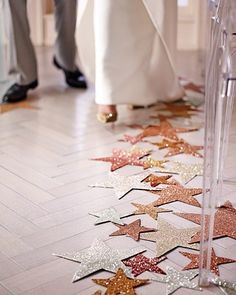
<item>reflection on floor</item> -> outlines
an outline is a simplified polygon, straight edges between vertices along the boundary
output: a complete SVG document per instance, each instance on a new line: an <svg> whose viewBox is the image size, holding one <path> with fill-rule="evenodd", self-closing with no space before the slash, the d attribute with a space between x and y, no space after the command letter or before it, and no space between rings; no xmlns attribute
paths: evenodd
<svg viewBox="0 0 236 295"><path fill-rule="evenodd" d="M111 222L95 225L96 217L87 213L100 211L111 206L125 215L137 209L131 203L147 204L156 200L157 196L150 192L134 189L119 200L111 188L89 187L97 182L106 180L111 163L93 161L89 159L110 155L113 148L130 148L130 143L117 141L125 134L136 135L141 130L130 129L127 124L147 122L154 109L130 111L125 105L119 108L119 122L113 127L100 125L95 118L96 108L93 102L93 90L81 91L66 88L62 77L50 64L50 51L40 48L38 52L40 63L40 88L34 92L28 102L34 109L20 108L0 114L0 290L1 295L9 294L66 295L74 294L89 295L100 289L105 290L90 279L112 277L111 273L101 271L72 284L71 281L80 264L52 256L52 253L63 253L77 251L90 247L94 239L99 237L109 246L115 248L134 248L141 245L146 249L145 256L155 257L156 244L146 240L137 241L125 236L108 236L119 229ZM192 77L200 81L201 68L199 64L198 56L190 53L180 55L180 71L183 76ZM162 261L157 265L165 271L168 265L180 270L191 262L178 251L193 253L197 251L177 248L167 254L167 259ZM236 259L236 240L228 238L222 238L214 241L215 255ZM196 227L196 225L169 212L158 214L172 225L180 229ZM166 284L154 282L135 288L137 294L165 294ZM200 213L202 209L180 202L172 202L161 207L178 212ZM236 262L218 266L221 276L236 282ZM126 224L140 218L144 227L156 228L156 221L147 214L121 218ZM203 128L198 131L180 134L182 138L194 145L203 145ZM153 149L152 158L161 159L167 152L145 142L139 142L138 147ZM228 182L224 187L225 197L236 206L235 197L236 186ZM236 175L234 166L235 156L232 149L227 165L226 177L231 180ZM172 156L171 160L198 164L202 159L187 155ZM143 167L127 166L117 171L124 176L143 171ZM202 186L202 177L196 177L185 186L189 188ZM200 113L193 117L193 125L201 125L204 114ZM182 288L175 292L182 295L191 294L197 291ZM221 294L219 289L206 289L200 294ZM170 121L176 126L184 127L188 123L187 119L178 121ZM232 147L236 144L236 133L233 129L231 135ZM156 275L145 272L139 278ZM160 141L161 137L152 137L152 141ZM198 194L195 199L201 202L202 196ZM178 174L174 179L182 181ZM234 127L236 123L234 116L233 121ZM190 56L190 61L185 58Z"/></svg>

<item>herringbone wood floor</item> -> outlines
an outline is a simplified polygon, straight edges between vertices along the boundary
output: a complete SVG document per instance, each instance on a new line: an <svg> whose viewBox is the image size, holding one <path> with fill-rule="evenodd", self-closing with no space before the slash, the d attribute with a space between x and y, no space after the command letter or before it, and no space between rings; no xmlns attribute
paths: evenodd
<svg viewBox="0 0 236 295"><path fill-rule="evenodd" d="M92 157L109 155L114 147L127 148L129 144L116 141L125 133L133 134L137 132L127 128L125 123L136 123L137 119L143 121L149 117L150 110L130 111L125 107L120 107L120 119L114 128L100 125L95 118L96 108L93 101L93 90L83 91L70 89L65 86L62 76L50 65L51 51L39 47L38 54L40 69L40 88L31 95L29 102L35 109L19 109L0 114L0 294L43 295L70 295L74 294L89 295L101 288L93 283L91 278L100 278L111 277L110 273L100 272L72 285L71 280L78 264L54 257L53 252L71 252L89 247L95 237L99 237L107 241L109 246L128 248L137 246L137 242L127 237L108 237L116 228L110 223L94 226L94 218L87 213L113 206L120 211L133 210L130 201L146 203L155 199L151 193L140 191L133 191L121 200L114 197L110 189L92 188L87 186L107 176L110 164L88 160ZM180 54L180 71L182 75L194 78L199 78L200 67L198 57L192 53ZM217 255L236 259L236 240L224 238L214 241L214 247ZM180 270L188 263L188 259L179 254L180 247L167 255L168 259L160 264L165 270L166 265L174 266ZM137 289L137 294L165 294L165 284L153 283ZM226 177L231 178L236 175L234 171L236 135L235 131L231 137L233 143L230 147L231 151ZM236 263L219 266L222 277L236 281ZM178 202L163 206L175 211L194 212L200 213L200 209ZM166 212L163 217L176 226L181 227L192 227L193 224ZM189 134L180 135L192 143L203 143L203 130ZM225 197L235 203L235 185L228 184L225 188ZM140 240L139 244L147 248L147 255L155 256L155 243ZM155 227L155 221L147 216L140 216L145 226ZM128 174L141 171L141 167L122 168L121 173ZM177 156L172 159L196 162L200 161L190 156ZM188 184L189 187L202 186L200 176ZM202 294L221 294L218 289L203 290ZM175 294L193 294L192 290L180 289ZM127 223L136 218L132 216L125 219ZM164 154L159 152L153 154L158 158ZM232 124L236 125L235 116ZM148 144L139 144L146 147Z"/></svg>

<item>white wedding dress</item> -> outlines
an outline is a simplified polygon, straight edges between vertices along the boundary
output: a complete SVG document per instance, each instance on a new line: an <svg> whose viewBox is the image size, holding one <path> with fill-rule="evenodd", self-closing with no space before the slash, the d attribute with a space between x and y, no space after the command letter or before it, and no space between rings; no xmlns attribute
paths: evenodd
<svg viewBox="0 0 236 295"><path fill-rule="evenodd" d="M79 0L78 32L79 56L82 68L88 79L95 84L95 100L97 104L124 104L147 105L152 104L160 100L172 100L177 99L183 96L184 92L179 83L174 64L176 47L177 21L177 7L176 0Z"/></svg>

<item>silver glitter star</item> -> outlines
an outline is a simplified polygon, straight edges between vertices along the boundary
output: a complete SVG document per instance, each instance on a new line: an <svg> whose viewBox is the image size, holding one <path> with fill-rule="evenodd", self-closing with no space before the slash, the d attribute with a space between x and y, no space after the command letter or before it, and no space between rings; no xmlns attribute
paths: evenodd
<svg viewBox="0 0 236 295"><path fill-rule="evenodd" d="M158 188L152 187L151 187L149 183L145 182L141 182L150 175L150 172L144 172L134 175L130 176L126 176L120 175L114 172L109 174L108 179L107 181L95 183L94 185L90 185L91 187L112 188L114 189L115 193L116 196L120 199L122 198L133 189L144 190L159 190L164 187L159 186Z"/></svg>
<svg viewBox="0 0 236 295"><path fill-rule="evenodd" d="M203 165L200 163L194 164L190 164L178 162L169 162L168 165L170 167L160 168L158 167L154 169L155 171L160 172L168 173L179 174L182 180L185 184L189 182L191 180L196 176L202 176L203 174Z"/></svg>
<svg viewBox="0 0 236 295"><path fill-rule="evenodd" d="M230 282L223 279L215 275L211 274L211 276L209 280L211 283L219 287L224 293L225 294L232 295L236 295L236 282Z"/></svg>
<svg viewBox="0 0 236 295"><path fill-rule="evenodd" d="M122 222L121 218L126 217L131 215L133 213L123 214L124 215L119 214L115 208L111 207L95 213L88 213L91 215L98 217L96 223L95 221L95 225L98 224L104 223L109 221L115 223L122 225L125 223L123 222Z"/></svg>
<svg viewBox="0 0 236 295"><path fill-rule="evenodd" d="M198 270L196 270L181 272L177 270L172 267L167 266L166 273L168 275L162 276L157 276L151 280L167 284L166 294L168 295L173 293L178 289L182 287L201 291L202 290L198 285L197 283L192 282L190 281L198 275Z"/></svg>
<svg viewBox="0 0 236 295"><path fill-rule="evenodd" d="M191 238L199 229L199 227L180 229L173 226L163 219L159 218L157 220L157 232L143 233L140 234L140 239L156 242L156 256L158 257L172 250L177 247L184 247L194 249L199 249L199 244L193 243L195 244L188 244L188 243L191 239Z"/></svg>
<svg viewBox="0 0 236 295"><path fill-rule="evenodd" d="M130 272L121 261L128 258L145 251L144 247L140 247L129 249L123 250L113 249L108 246L101 240L95 239L90 248L85 249L79 252L75 252L74 254L70 253L60 254L52 254L55 256L72 261L76 262L80 262L78 271L75 273L72 281L75 282L91 274L100 270L106 270L114 273L120 268L122 268L126 274L126 275L131 276Z"/></svg>

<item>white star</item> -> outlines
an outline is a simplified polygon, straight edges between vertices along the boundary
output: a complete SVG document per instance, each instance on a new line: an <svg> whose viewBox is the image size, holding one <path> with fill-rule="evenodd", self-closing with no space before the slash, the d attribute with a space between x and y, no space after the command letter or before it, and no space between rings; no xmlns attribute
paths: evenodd
<svg viewBox="0 0 236 295"><path fill-rule="evenodd" d="M122 215L118 213L116 209L112 207L105 209L101 211L93 213L88 213L91 215L98 217L95 223L95 224L99 224L107 222L111 222L123 225L124 223L121 219L122 217L126 217L130 215L131 215L131 213L125 214Z"/></svg>
<svg viewBox="0 0 236 295"><path fill-rule="evenodd" d="M120 199L122 198L133 189L142 190L159 190L164 187L160 186L158 188L152 187L147 183L142 181L150 175L150 172L146 172L137 174L136 175L128 176L119 175L118 173L112 172L114 173L109 173L107 181L95 183L94 185L89 185L92 187L110 188L114 189L115 193L116 196Z"/></svg>
<svg viewBox="0 0 236 295"><path fill-rule="evenodd" d="M192 279L198 275L198 270L185 271L183 272L178 271L172 267L167 266L166 273L168 275L162 276L155 276L157 277L151 280L155 281L168 284L167 285L166 294L168 295L173 293L178 289L182 287L201 291L202 290L198 285L197 283L191 282L191 278Z"/></svg>
<svg viewBox="0 0 236 295"><path fill-rule="evenodd" d="M91 274L100 270L106 270L114 273L119 269L117 268L122 268L126 274L126 275L131 276L130 272L121 261L123 260L145 251L144 247L140 247L129 249L123 250L113 249L109 247L101 240L95 239L91 247L75 253L73 254L69 253L61 254L52 254L61 258L76 262L80 262L78 269L74 275L73 282L75 282Z"/></svg>

